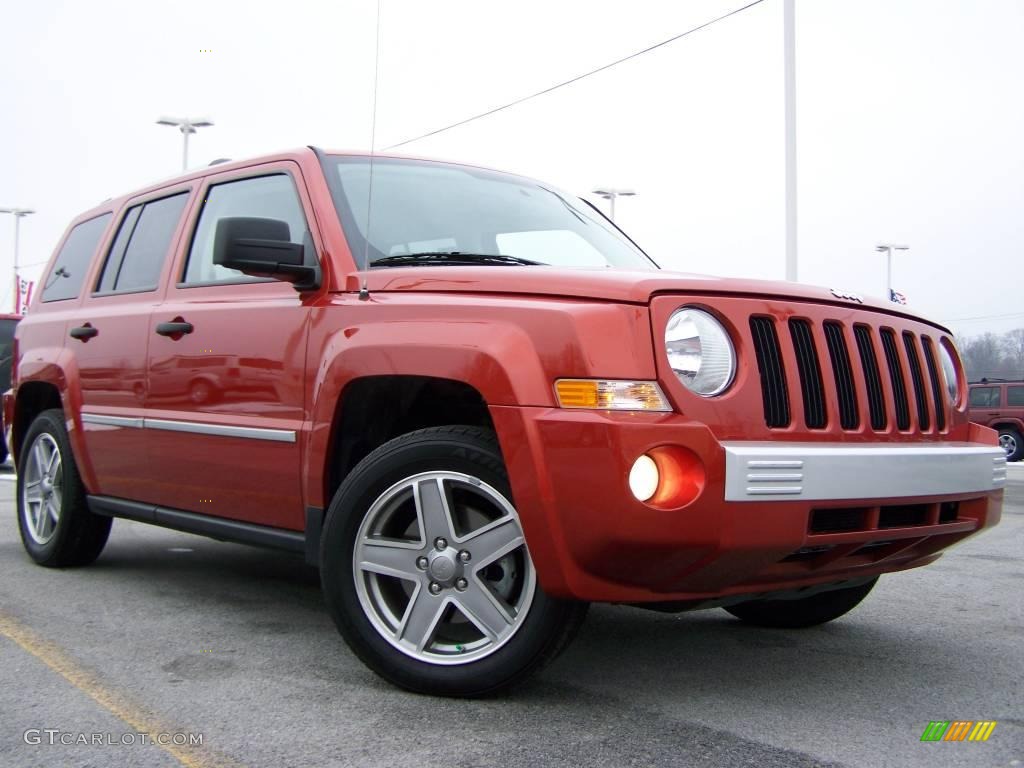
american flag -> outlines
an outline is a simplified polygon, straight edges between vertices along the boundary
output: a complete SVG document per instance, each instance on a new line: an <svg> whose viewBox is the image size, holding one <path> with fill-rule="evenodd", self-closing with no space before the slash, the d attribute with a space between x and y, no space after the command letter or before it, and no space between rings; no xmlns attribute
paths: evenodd
<svg viewBox="0 0 1024 768"><path fill-rule="evenodd" d="M907 300L905 295L897 291L890 289L890 300L895 303L905 305L907 304Z"/></svg>

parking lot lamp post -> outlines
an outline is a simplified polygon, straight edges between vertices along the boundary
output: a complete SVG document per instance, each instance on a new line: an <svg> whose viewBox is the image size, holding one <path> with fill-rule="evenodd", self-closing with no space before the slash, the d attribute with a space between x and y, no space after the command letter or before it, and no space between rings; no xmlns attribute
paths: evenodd
<svg viewBox="0 0 1024 768"><path fill-rule="evenodd" d="M887 253L887 287L886 298L891 301L892 299L892 256L894 250L901 251L905 251L909 249L908 245L889 243L881 243L876 246L876 252L883 252Z"/></svg>
<svg viewBox="0 0 1024 768"><path fill-rule="evenodd" d="M35 212L34 210L22 208L0 208L0 213L6 213L14 216L14 241L13 264L13 294L12 298L14 314L18 312L18 299L20 291L18 268L19 248L19 231L20 219Z"/></svg>
<svg viewBox="0 0 1024 768"><path fill-rule="evenodd" d="M157 124L178 127L183 136L183 151L182 170L187 172L188 166L188 153L189 135L196 133L197 128L213 126L214 124L211 120L204 118L175 118L166 116L158 119Z"/></svg>
<svg viewBox="0 0 1024 768"><path fill-rule="evenodd" d="M603 188L594 189L592 193L604 199L609 200L610 204L610 210L609 219L614 222L615 218L615 202L617 197L622 197L635 196L637 192L627 189L618 189L607 187Z"/></svg>

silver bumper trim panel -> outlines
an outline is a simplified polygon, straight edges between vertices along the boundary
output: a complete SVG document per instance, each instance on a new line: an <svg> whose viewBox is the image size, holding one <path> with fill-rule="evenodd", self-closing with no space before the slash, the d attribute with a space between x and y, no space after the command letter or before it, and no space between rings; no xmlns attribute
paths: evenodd
<svg viewBox="0 0 1024 768"><path fill-rule="evenodd" d="M726 456L725 501L760 501L769 499L820 500L853 500L983 492L1003 488L1006 480L1006 454L999 446L986 446L973 443L933 443L921 444L865 443L855 444L749 442L734 441L722 443Z"/></svg>

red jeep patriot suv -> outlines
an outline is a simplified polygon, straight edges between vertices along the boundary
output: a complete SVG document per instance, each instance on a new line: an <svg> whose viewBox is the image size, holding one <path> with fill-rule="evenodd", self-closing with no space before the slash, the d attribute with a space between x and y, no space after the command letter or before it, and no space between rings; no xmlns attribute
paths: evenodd
<svg viewBox="0 0 1024 768"><path fill-rule="evenodd" d="M13 390L3 400L18 472L18 523L28 555L43 566L85 565L99 556L115 516L229 540L299 551L320 568L326 603L344 639L373 670L402 687L437 694L476 695L498 690L534 672L568 645L591 600L674 610L720 606L744 621L772 627L802 627L829 621L852 609L881 575L931 563L947 547L998 522L1007 462L993 430L968 423L964 375L949 331L890 305L805 285L722 279L664 271L590 205L534 180L464 165L306 150L216 165L102 204L73 221L46 271L43 287L18 329Z"/></svg>

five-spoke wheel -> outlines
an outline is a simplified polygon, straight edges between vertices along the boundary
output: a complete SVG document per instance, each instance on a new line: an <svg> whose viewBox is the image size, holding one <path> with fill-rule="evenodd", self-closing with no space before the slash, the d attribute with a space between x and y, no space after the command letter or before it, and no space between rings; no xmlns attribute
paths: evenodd
<svg viewBox="0 0 1024 768"><path fill-rule="evenodd" d="M343 637L366 664L388 680L414 691L456 696L472 696L494 692L520 681L550 661L566 646L585 616L586 604L553 599L540 588L494 434L472 427L438 427L410 433L384 444L361 461L338 488L327 514L321 542L321 576L326 602Z"/></svg>
<svg viewBox="0 0 1024 768"><path fill-rule="evenodd" d="M492 487L471 476L452 472L433 472L411 476L388 489L370 506L357 537L353 575L362 608L379 632L398 649L416 659L444 664L463 663L491 654L511 638L525 618L535 591L535 572L526 547L518 516L508 499Z"/></svg>
<svg viewBox="0 0 1024 768"><path fill-rule="evenodd" d="M52 436L44 432L38 434L27 450L20 470L24 476L21 491L21 505L24 524L30 536L37 544L45 545L53 538L59 521L62 503L62 465L60 449Z"/></svg>
<svg viewBox="0 0 1024 768"><path fill-rule="evenodd" d="M59 408L41 412L31 424L21 444L17 481L18 521L23 545L33 560L42 565L59 567L85 565L96 559L106 544L111 525L111 518L93 514L89 509L66 430L64 413Z"/></svg>

